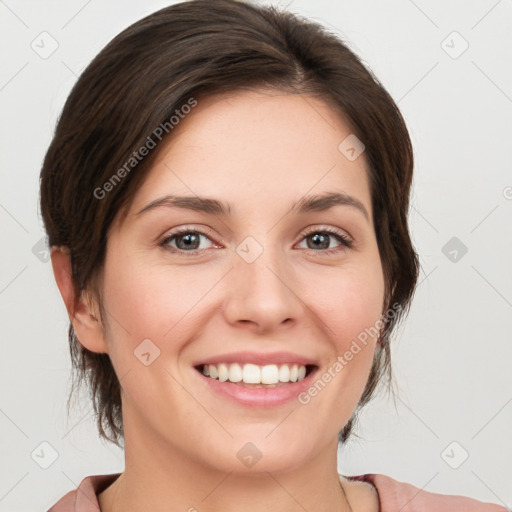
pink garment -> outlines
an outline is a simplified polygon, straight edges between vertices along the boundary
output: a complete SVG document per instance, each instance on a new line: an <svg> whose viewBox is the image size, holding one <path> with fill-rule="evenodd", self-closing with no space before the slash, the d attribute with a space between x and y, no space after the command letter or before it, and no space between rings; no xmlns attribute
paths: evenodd
<svg viewBox="0 0 512 512"><path fill-rule="evenodd" d="M346 477L346 478L370 483L376 488L380 503L380 512L508 512L507 508L495 504L485 503L467 497L437 494L424 491L410 484L397 481L387 476L380 474L365 474L365 475ZM69 492L56 503L48 512L101 512L99 506L97 495L113 483L121 473L107 475L97 475L84 478L77 489Z"/></svg>

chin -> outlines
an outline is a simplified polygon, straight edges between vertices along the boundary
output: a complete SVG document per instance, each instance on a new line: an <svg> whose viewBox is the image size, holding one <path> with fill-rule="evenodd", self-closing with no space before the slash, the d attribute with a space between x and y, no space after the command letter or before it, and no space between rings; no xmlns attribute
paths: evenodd
<svg viewBox="0 0 512 512"><path fill-rule="evenodd" d="M290 434L284 430L279 434L275 431L268 435L271 430L267 424L265 428L249 428L243 429L243 433L238 433L228 440L224 438L212 443L209 448L203 447L200 456L204 460L204 464L214 470L228 473L232 472L242 475L251 475L271 473L285 473L302 467L314 456L314 452L322 450L319 445L316 451L314 446L309 446L308 437ZM206 458L205 453L209 454Z"/></svg>

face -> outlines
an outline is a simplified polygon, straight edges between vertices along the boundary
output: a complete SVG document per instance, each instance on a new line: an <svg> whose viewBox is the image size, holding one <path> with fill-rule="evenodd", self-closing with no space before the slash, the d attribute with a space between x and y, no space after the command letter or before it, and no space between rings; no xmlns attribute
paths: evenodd
<svg viewBox="0 0 512 512"><path fill-rule="evenodd" d="M352 132L327 104L310 96L246 91L199 100L197 107L179 123L135 196L125 220L116 219L110 231L101 288L106 320L105 343L122 386L122 400L127 452L129 443L149 445L161 453L177 453L206 467L227 471L248 471L247 456L261 457L256 468L263 471L292 469L335 448L338 434L351 415L363 391L372 364L377 335L369 336L363 344L360 335L376 324L383 311L384 279L372 220L371 199L364 155L350 160L337 148ZM331 202L310 201L337 193Z"/></svg>

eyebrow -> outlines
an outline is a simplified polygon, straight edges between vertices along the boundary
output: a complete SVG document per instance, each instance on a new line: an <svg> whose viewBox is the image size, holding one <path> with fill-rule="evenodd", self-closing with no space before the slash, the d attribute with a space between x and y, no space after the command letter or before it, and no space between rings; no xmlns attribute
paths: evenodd
<svg viewBox="0 0 512 512"><path fill-rule="evenodd" d="M135 214L138 215L162 206L167 207L175 207L219 215L228 216L231 214L231 208L229 204L215 199L196 196L181 196L167 195L151 202ZM362 202L355 198L347 194L338 192L330 192L318 195L305 196L297 202L293 204L288 213L301 213L325 211L339 205L352 207L356 209L364 215L365 219L369 222L369 214Z"/></svg>

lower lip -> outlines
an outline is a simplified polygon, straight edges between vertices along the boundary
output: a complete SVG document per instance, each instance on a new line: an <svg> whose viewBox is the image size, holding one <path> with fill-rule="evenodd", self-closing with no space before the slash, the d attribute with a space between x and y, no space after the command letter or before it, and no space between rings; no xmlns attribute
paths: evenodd
<svg viewBox="0 0 512 512"><path fill-rule="evenodd" d="M297 399L298 395L306 390L311 384L312 377L316 372L316 368L301 381L292 383L288 383L271 388L266 388L244 387L243 385L232 383L228 381L224 382L205 376L196 370L194 370L209 389L219 395L225 397L242 405L268 407L272 407L281 405Z"/></svg>

